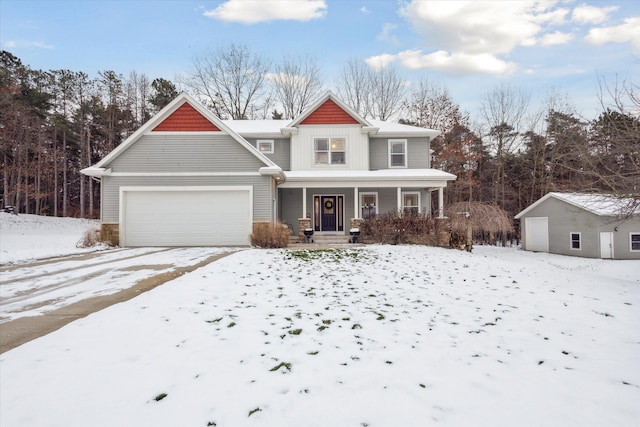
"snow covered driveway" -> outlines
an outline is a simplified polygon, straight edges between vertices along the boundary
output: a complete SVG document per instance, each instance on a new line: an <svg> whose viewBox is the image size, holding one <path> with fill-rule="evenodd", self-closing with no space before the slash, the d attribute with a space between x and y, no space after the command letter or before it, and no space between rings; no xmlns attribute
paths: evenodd
<svg viewBox="0 0 640 427"><path fill-rule="evenodd" d="M235 426L492 426L635 426L640 418L640 264L636 261L603 261L530 253L509 249L478 247L471 253L416 246L371 246L335 251L247 250L236 253L137 297L76 321L53 333L0 355L0 424L4 426Z"/></svg>
<svg viewBox="0 0 640 427"><path fill-rule="evenodd" d="M118 249L80 255L76 255L25 264L7 265L0 267L0 323L27 316L39 315L87 298L110 294L133 286L138 282L151 276L163 274L179 268L197 264L209 257L230 250L219 248L137 248L135 249Z"/></svg>

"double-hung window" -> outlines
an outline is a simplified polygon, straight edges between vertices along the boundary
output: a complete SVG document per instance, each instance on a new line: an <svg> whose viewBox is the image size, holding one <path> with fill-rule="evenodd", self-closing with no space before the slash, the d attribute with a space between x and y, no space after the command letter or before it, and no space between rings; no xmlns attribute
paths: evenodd
<svg viewBox="0 0 640 427"><path fill-rule="evenodd" d="M420 212L420 192L402 192L402 213L414 213L416 214Z"/></svg>
<svg viewBox="0 0 640 427"><path fill-rule="evenodd" d="M389 168L407 168L407 140L402 140L391 139L389 142Z"/></svg>
<svg viewBox="0 0 640 427"><path fill-rule="evenodd" d="M573 250L581 250L581 233L579 232L571 232L570 235L570 248Z"/></svg>
<svg viewBox="0 0 640 427"><path fill-rule="evenodd" d="M334 137L330 138L314 138L314 150L315 164L343 165L346 164L346 139L342 137Z"/></svg>
<svg viewBox="0 0 640 427"><path fill-rule="evenodd" d="M633 252L640 252L640 232L631 232L630 235L630 250Z"/></svg>

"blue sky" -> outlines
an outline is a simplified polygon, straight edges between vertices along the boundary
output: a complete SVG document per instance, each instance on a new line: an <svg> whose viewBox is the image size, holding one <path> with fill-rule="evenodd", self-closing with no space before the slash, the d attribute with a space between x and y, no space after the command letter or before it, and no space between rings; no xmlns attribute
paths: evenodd
<svg viewBox="0 0 640 427"><path fill-rule="evenodd" d="M216 1L92 0L0 0L0 48L8 50L34 69L69 69L95 76L98 71L113 70L126 76L132 71L146 74L149 78L164 77L172 80L189 72L193 58L209 50L237 43L276 62L286 55L310 55L321 64L327 88L331 89L342 67L351 59L364 59L372 66L395 66L409 83L424 78L448 88L454 100L474 115L484 94L504 83L531 93L533 105L538 105L550 90L567 95L579 113L591 119L600 109L597 96L598 78L630 80L640 85L640 0L582 1L495 1L491 2L360 0L220 0Z"/></svg>

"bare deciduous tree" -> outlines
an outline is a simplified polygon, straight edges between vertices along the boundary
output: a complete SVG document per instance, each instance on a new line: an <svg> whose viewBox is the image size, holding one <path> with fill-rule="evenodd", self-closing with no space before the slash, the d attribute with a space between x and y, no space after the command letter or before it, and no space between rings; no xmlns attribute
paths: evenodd
<svg viewBox="0 0 640 427"><path fill-rule="evenodd" d="M266 78L270 65L269 61L250 51L246 46L233 44L225 48L219 48L213 52L196 57L193 62L193 70L191 75L182 82L193 91L195 95L206 102L216 115L222 118L241 119L253 118L268 110L267 104L272 103L267 92Z"/></svg>
<svg viewBox="0 0 640 427"><path fill-rule="evenodd" d="M491 151L495 155L496 167L494 182L494 192L493 203L505 207L505 161L508 154L512 153L520 139L523 121L529 104L530 95L503 84L485 94L481 102L480 113L488 130L484 136L489 139Z"/></svg>
<svg viewBox="0 0 640 427"><path fill-rule="evenodd" d="M273 85L276 99L282 106L284 110L283 117L289 119L293 119L303 112L320 93L323 87L320 68L318 64L314 59L307 57L284 57L281 64L277 64L275 68L275 74L270 75Z"/></svg>
<svg viewBox="0 0 640 427"><path fill-rule="evenodd" d="M371 113L370 99L372 88L372 82L370 76L371 70L367 64L363 61L351 58L343 68L336 85L338 96L359 114L363 117L368 117Z"/></svg>

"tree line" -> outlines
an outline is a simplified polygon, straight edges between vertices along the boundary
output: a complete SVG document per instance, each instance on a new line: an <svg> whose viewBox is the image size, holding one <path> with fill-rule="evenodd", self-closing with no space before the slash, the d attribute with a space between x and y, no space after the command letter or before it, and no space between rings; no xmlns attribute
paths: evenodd
<svg viewBox="0 0 640 427"><path fill-rule="evenodd" d="M81 71L59 70L33 70L8 51L0 51L0 138L3 176L2 191L3 206L13 205L19 212L59 216L98 217L99 193L96 182L78 172L100 160L182 91L190 93L222 119L290 119L296 117L327 89L318 62L310 57L288 56L275 63L241 45L231 45L207 52L194 59L188 72L172 81L132 72L126 77L112 70L102 71L93 79ZM443 133L432 142L432 166L457 175L445 193L447 205L462 202L485 202L499 207L513 215L550 191L600 192L628 197L640 204L640 103L638 88L633 82L600 82L601 113L594 119L584 119L577 114L566 96L551 92L540 106L531 105L529 93L504 84L488 91L481 99L478 117L471 118L452 98L447 88L425 79L408 85L394 67L373 67L355 58L345 65L331 88L352 108L366 119L390 120L439 130Z"/></svg>

